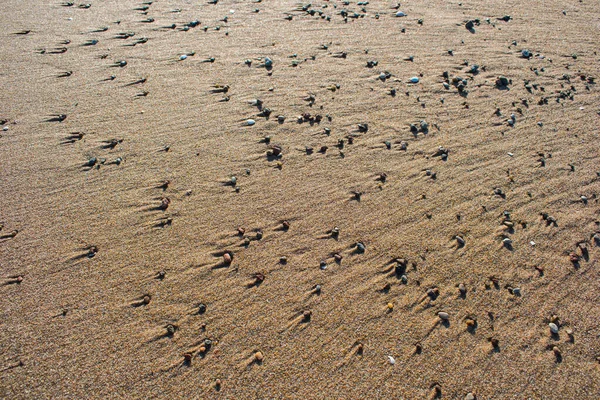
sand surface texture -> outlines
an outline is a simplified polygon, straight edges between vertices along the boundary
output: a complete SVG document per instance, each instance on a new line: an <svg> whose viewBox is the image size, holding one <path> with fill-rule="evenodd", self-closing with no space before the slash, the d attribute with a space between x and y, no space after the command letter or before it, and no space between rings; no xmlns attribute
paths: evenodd
<svg viewBox="0 0 600 400"><path fill-rule="evenodd" d="M407 1L397 7L386 1L353 2L235 1L92 1L90 6L38 0L3 0L0 41L0 219L0 398L448 399L544 399L600 399L600 234L599 67L600 11L596 1Z"/></svg>

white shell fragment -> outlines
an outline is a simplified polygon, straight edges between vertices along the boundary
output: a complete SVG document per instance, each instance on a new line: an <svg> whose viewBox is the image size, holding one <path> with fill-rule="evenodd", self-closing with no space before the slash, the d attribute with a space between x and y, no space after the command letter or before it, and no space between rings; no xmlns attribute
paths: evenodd
<svg viewBox="0 0 600 400"><path fill-rule="evenodd" d="M395 360L392 356L388 356L389 363L392 365L395 365L396 361Z"/></svg>

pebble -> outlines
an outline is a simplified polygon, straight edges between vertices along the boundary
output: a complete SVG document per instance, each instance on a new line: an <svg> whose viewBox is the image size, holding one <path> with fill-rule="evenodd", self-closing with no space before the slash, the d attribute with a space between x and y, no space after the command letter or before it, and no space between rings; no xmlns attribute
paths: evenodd
<svg viewBox="0 0 600 400"><path fill-rule="evenodd" d="M256 121L252 119L248 119L246 122L247 127L248 126L252 126L255 125Z"/></svg>
<svg viewBox="0 0 600 400"><path fill-rule="evenodd" d="M394 15L397 17L403 17L407 16L407 14L401 11L398 12Z"/></svg>
<svg viewBox="0 0 600 400"><path fill-rule="evenodd" d="M255 360L259 362L262 362L264 358L263 354L261 353L263 352L257 351L254 355Z"/></svg>
<svg viewBox="0 0 600 400"><path fill-rule="evenodd" d="M471 393L467 393L467 394L464 399L465 400L474 400L476 399L474 395Z"/></svg>
<svg viewBox="0 0 600 400"><path fill-rule="evenodd" d="M415 76L416 77L411 77L409 80L410 82L415 84L419 82L419 78Z"/></svg>
<svg viewBox="0 0 600 400"><path fill-rule="evenodd" d="M389 356L388 355L388 360L391 365L395 365L396 361L394 358L395 357Z"/></svg>
<svg viewBox="0 0 600 400"><path fill-rule="evenodd" d="M6 132L7 130L8 132L9 127L7 126L5 126L1 129Z"/></svg>
<svg viewBox="0 0 600 400"><path fill-rule="evenodd" d="M548 324L548 325L552 334L557 334L559 331L559 327L554 323L552 322Z"/></svg>
<svg viewBox="0 0 600 400"><path fill-rule="evenodd" d="M366 249L365 245L361 242L357 242L356 244L356 248L359 253L364 253Z"/></svg>
<svg viewBox="0 0 600 400"><path fill-rule="evenodd" d="M199 313L202 314L206 312L207 306L204 304L200 304L198 308Z"/></svg>
<svg viewBox="0 0 600 400"><path fill-rule="evenodd" d="M182 61L187 59L188 57L188 56L184 54L183 56L182 54L179 58L179 60L183 60Z"/></svg>
<svg viewBox="0 0 600 400"><path fill-rule="evenodd" d="M448 320L449 318L449 314L445 312L439 312L438 315L440 319L444 320Z"/></svg>
<svg viewBox="0 0 600 400"><path fill-rule="evenodd" d="M327 269L327 265L326 261L321 261L320 264L320 268L321 270L325 270Z"/></svg>

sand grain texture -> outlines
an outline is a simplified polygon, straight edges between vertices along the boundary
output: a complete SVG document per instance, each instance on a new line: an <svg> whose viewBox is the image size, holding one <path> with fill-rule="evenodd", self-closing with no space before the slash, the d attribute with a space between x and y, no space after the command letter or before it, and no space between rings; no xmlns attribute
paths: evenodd
<svg viewBox="0 0 600 400"><path fill-rule="evenodd" d="M311 5L331 21L298 10L295 1L220 2L154 1L145 15L136 1L93 1L90 8L66 7L57 2L5 0L0 6L4 19L0 33L0 118L9 129L0 133L0 300L0 398L308 398L462 399L471 390L480 399L596 399L600 397L600 250L591 235L600 232L599 189L599 7L592 1L406 2L399 9L408 15L397 19L390 2L375 0L365 6L324 0ZM444 88L442 72L467 79L466 93ZM273 112L267 121L249 101L259 98ZM323 116L321 121L296 122L303 113ZM281 160L266 157L272 145L282 148ZM500 75L513 81L504 91L494 84ZM559 334L551 337L548 323L557 315ZM229 85L228 93L211 93L214 84ZM260 66L266 56L273 60L272 74ZM441 145L448 150L446 162L434 155ZM424 120L429 132L410 132ZM63 122L45 122L60 113L68 116ZM180 28L197 18L200 24L185 31ZM232 263L222 263L225 251L233 252ZM463 25L479 18L472 34ZM114 38L120 32L136 32L128 39ZM240 193L226 183L235 175ZM395 258L406 259L406 268L396 268ZM357 241L366 245L365 253L355 252ZM440 293L434 299L425 292L435 287ZM386 70L392 75L384 83L378 76ZM446 323L437 316L440 310L450 315ZM359 132L357 124L368 124L368 132ZM332 228L339 227L339 238L330 237ZM148 42L129 46L144 36ZM527 48L534 57L520 57ZM480 73L467 72L476 63ZM347 23L339 13L348 9ZM571 263L572 251L581 259Z"/></svg>

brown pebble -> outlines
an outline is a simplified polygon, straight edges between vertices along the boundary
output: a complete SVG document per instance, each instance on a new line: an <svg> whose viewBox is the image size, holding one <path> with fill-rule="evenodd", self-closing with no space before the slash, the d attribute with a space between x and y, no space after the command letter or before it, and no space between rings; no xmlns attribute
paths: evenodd
<svg viewBox="0 0 600 400"><path fill-rule="evenodd" d="M218 391L221 388L222 384L221 380L220 379L216 379L215 383L215 387Z"/></svg>
<svg viewBox="0 0 600 400"><path fill-rule="evenodd" d="M239 236L243 236L244 235L246 231L245 228L241 227L238 227L237 231Z"/></svg>
<svg viewBox="0 0 600 400"><path fill-rule="evenodd" d="M164 197L166 198L162 198L161 203L158 209L165 210L168 208L171 201L170 200L168 197Z"/></svg>
<svg viewBox="0 0 600 400"><path fill-rule="evenodd" d="M191 363L192 358L192 354L188 352L189 353L184 353L184 355L183 356L185 361L189 363L190 361Z"/></svg>
<svg viewBox="0 0 600 400"><path fill-rule="evenodd" d="M310 320L312 316L312 312L309 310L307 310L303 312L303 320L307 322L310 321Z"/></svg>
<svg viewBox="0 0 600 400"><path fill-rule="evenodd" d="M556 358L559 359L562 357L562 354L560 350L557 346L554 346L552 349L553 352Z"/></svg>
<svg viewBox="0 0 600 400"><path fill-rule="evenodd" d="M341 254L337 253L335 255L334 253L334 258L336 262L341 262L341 261L343 257Z"/></svg>
<svg viewBox="0 0 600 400"><path fill-rule="evenodd" d="M228 252L227 252L223 254L223 258L224 264L228 265L231 264L232 260L232 255Z"/></svg>
<svg viewBox="0 0 600 400"><path fill-rule="evenodd" d="M286 220L282 222L282 226L284 230L288 230L290 227L290 223Z"/></svg>
<svg viewBox="0 0 600 400"><path fill-rule="evenodd" d="M254 354L254 359L258 362L262 362L264 358L262 352L258 351Z"/></svg>
<svg viewBox="0 0 600 400"><path fill-rule="evenodd" d="M151 300L151 296L147 295L146 294L143 298L143 303L145 304L149 304Z"/></svg>

